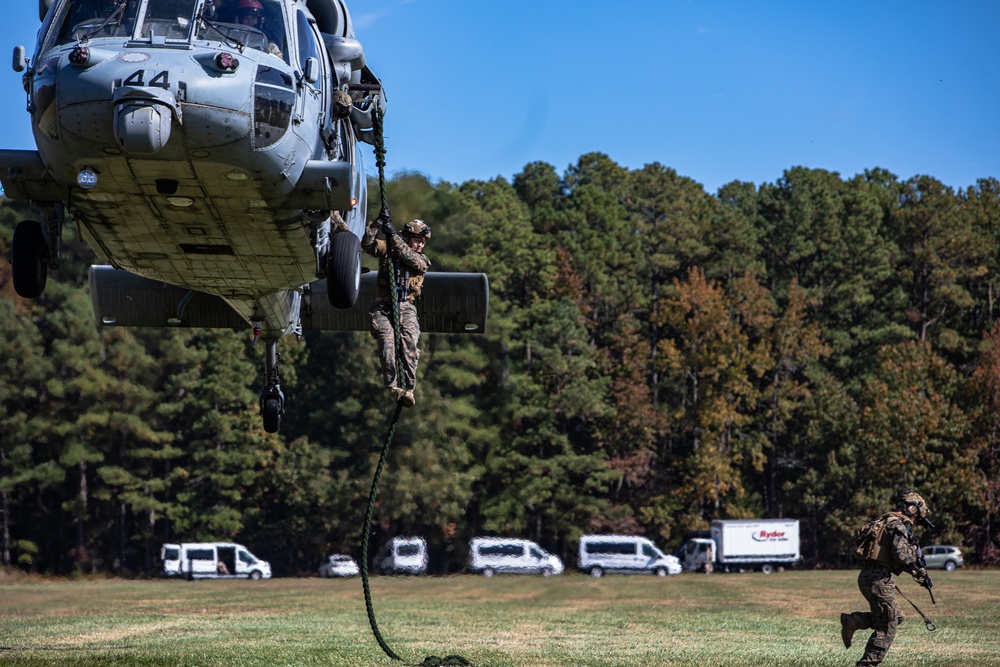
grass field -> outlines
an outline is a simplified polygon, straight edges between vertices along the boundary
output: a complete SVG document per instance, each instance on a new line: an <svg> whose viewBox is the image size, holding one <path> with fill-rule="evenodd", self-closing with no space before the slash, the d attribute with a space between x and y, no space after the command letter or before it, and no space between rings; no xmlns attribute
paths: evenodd
<svg viewBox="0 0 1000 667"><path fill-rule="evenodd" d="M479 667L849 666L860 657L868 632L857 634L853 648L845 650L839 638L839 613L866 608L855 585L856 571L761 574L684 574L670 578L608 576L598 580L574 573L547 578L523 577L372 578L376 617L387 643L408 663L421 663L427 655L461 654ZM0 576L0 665L287 666L400 665L383 654L373 638L366 615L360 580L280 579L265 581L153 581L38 579ZM1000 666L1000 571L962 571L935 574L937 605L904 574L899 586L937 625L938 631L928 633L916 612L901 599L907 618L884 666Z"/></svg>

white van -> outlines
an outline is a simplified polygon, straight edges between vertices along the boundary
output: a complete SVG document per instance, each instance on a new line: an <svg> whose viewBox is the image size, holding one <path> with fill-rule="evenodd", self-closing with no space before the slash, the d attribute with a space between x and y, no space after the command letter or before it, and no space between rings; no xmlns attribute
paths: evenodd
<svg viewBox="0 0 1000 667"><path fill-rule="evenodd" d="M270 578L272 574L271 565L266 561L260 560L242 545L233 543L213 542L164 544L161 548L162 574L168 577L185 577L189 579L205 579L212 578L221 579L248 578L254 580Z"/></svg>
<svg viewBox="0 0 1000 667"><path fill-rule="evenodd" d="M556 556L549 554L532 541L514 538L481 537L470 540L469 564L468 568L471 573L481 573L485 576L489 577L496 573L540 574L547 576L560 573L565 569L562 561Z"/></svg>
<svg viewBox="0 0 1000 667"><path fill-rule="evenodd" d="M583 535L579 542L578 569L600 578L605 573L653 573L659 576L674 575L680 574L682 567L679 560L674 555L665 555L655 544L645 537L622 535Z"/></svg>
<svg viewBox="0 0 1000 667"><path fill-rule="evenodd" d="M379 570L385 574L412 574L417 575L426 573L428 564L427 546L425 539L418 537L394 537L386 544L378 561Z"/></svg>

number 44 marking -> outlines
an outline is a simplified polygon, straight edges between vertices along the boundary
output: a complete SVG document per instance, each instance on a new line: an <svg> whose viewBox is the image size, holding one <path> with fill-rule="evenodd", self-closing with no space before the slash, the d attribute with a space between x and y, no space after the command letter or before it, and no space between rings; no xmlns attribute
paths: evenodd
<svg viewBox="0 0 1000 667"><path fill-rule="evenodd" d="M148 83L144 83L145 71L140 69L131 74L123 81L123 85L142 87L158 87L169 90L169 75L168 71L164 71L157 73L150 79Z"/></svg>

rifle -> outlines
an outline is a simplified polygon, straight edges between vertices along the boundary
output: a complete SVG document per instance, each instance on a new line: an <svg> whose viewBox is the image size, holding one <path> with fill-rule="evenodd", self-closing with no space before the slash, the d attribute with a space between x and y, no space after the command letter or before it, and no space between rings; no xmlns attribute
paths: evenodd
<svg viewBox="0 0 1000 667"><path fill-rule="evenodd" d="M916 562L917 565L924 571L925 575L924 581L919 584L928 590L932 603L936 605L936 601L932 590L933 582L930 576L927 572L926 565L926 561L922 553L918 551L918 556Z"/></svg>

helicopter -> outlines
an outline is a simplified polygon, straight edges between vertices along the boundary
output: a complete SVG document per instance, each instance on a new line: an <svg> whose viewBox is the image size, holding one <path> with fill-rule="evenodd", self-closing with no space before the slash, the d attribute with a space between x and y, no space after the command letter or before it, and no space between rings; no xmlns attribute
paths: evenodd
<svg viewBox="0 0 1000 667"><path fill-rule="evenodd" d="M72 223L102 263L89 268L89 286L98 326L201 327L247 330L266 345L260 407L265 431L278 432L285 405L278 366L278 340L308 330L367 330L375 278L362 267L360 242L367 224L367 184L361 144L375 144L377 122L387 105L382 83L369 67L343 0L39 0L40 27L34 56L29 59L23 46L14 48L13 67L22 77L36 150L0 150L0 184L6 197L28 201L34 216L15 225L11 246L12 278L17 295L33 299L43 294L49 269L58 269L62 228ZM424 332L433 333L482 333L489 302L486 274L428 273L418 310Z"/></svg>

